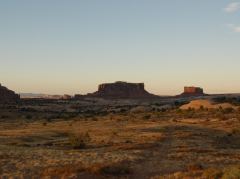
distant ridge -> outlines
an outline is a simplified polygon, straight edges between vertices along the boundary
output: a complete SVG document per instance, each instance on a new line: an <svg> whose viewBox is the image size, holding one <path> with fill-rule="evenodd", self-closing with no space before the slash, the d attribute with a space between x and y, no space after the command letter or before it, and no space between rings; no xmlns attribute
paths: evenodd
<svg viewBox="0 0 240 179"><path fill-rule="evenodd" d="M51 95L47 94L35 93L20 93L20 98L23 99L34 99L32 98L39 99L71 99L71 96L69 95Z"/></svg>

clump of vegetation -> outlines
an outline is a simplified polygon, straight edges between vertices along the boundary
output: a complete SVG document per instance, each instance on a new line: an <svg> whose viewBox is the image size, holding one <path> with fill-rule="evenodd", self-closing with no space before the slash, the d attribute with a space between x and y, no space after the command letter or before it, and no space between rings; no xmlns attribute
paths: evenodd
<svg viewBox="0 0 240 179"><path fill-rule="evenodd" d="M47 126L47 122L43 122L42 124L43 126Z"/></svg>
<svg viewBox="0 0 240 179"><path fill-rule="evenodd" d="M10 117L7 115L2 115L0 118L2 119L6 119Z"/></svg>
<svg viewBox="0 0 240 179"><path fill-rule="evenodd" d="M240 166L233 166L228 168L227 167L224 171L224 175L223 173L222 179L239 179L240 177Z"/></svg>
<svg viewBox="0 0 240 179"><path fill-rule="evenodd" d="M232 129L231 134L236 135L240 135L240 129L238 128L234 128L236 129Z"/></svg>
<svg viewBox="0 0 240 179"><path fill-rule="evenodd" d="M232 167L228 167L222 170L223 169L210 168L204 171L202 175L203 178L210 179L239 179L240 177L240 166L230 166Z"/></svg>
<svg viewBox="0 0 240 179"><path fill-rule="evenodd" d="M230 107L226 108L225 107L224 112L225 114L229 114L233 112L234 112L234 108Z"/></svg>
<svg viewBox="0 0 240 179"><path fill-rule="evenodd" d="M221 178L223 174L221 170L213 168L208 168L210 169L205 170L202 175L203 178L210 179L217 179Z"/></svg>
<svg viewBox="0 0 240 179"><path fill-rule="evenodd" d="M204 167L200 164L191 164L187 166L188 171L193 171L202 170L203 168Z"/></svg>
<svg viewBox="0 0 240 179"><path fill-rule="evenodd" d="M60 165L51 167L47 167L42 170L41 173L40 178L68 178L74 174L82 172L86 170L81 163L77 165Z"/></svg>
<svg viewBox="0 0 240 179"><path fill-rule="evenodd" d="M92 117L91 120L94 121L98 121L98 118L96 117Z"/></svg>
<svg viewBox="0 0 240 179"><path fill-rule="evenodd" d="M217 112L219 113L216 113L216 118L220 119L221 120L227 120L227 119L226 115L221 112Z"/></svg>
<svg viewBox="0 0 240 179"><path fill-rule="evenodd" d="M65 113L63 114L62 114L61 118L62 118L66 120L71 119L77 116L77 114L73 113Z"/></svg>
<svg viewBox="0 0 240 179"><path fill-rule="evenodd" d="M33 118L32 115L29 114L24 117L27 119L32 119Z"/></svg>
<svg viewBox="0 0 240 179"><path fill-rule="evenodd" d="M237 97L217 97L213 99L214 102L219 103L229 103L234 105L238 105L239 107L240 103L240 97L239 96Z"/></svg>
<svg viewBox="0 0 240 179"><path fill-rule="evenodd" d="M183 113L183 110L179 108L176 110L176 113L181 114Z"/></svg>
<svg viewBox="0 0 240 179"><path fill-rule="evenodd" d="M91 141L91 138L88 132L84 133L74 134L70 134L69 137L69 142L71 146L75 149L82 149L86 148L87 144Z"/></svg>
<svg viewBox="0 0 240 179"><path fill-rule="evenodd" d="M99 169L99 173L105 175L116 175L114 176L121 175L128 175L132 173L130 172L132 172L130 167L128 163L126 162L120 162L122 163L110 164L112 165L103 166L103 167Z"/></svg>
<svg viewBox="0 0 240 179"><path fill-rule="evenodd" d="M143 119L147 120L151 118L151 115L149 114L146 115L145 116L144 114Z"/></svg>
<svg viewBox="0 0 240 179"><path fill-rule="evenodd" d="M196 113L195 109L193 108L189 108L186 110L185 109L183 114L185 119L186 118L194 118L194 116Z"/></svg>

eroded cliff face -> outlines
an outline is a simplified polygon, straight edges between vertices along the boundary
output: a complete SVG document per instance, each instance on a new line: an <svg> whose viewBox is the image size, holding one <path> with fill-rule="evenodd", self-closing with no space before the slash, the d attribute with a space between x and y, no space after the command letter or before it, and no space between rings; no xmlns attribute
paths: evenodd
<svg viewBox="0 0 240 179"><path fill-rule="evenodd" d="M0 103L16 102L20 99L20 96L13 91L8 89L8 88L5 87L0 85Z"/></svg>
<svg viewBox="0 0 240 179"><path fill-rule="evenodd" d="M202 88L198 87L184 87L184 91L180 96L184 97L193 96L203 96L207 94L204 94L204 92Z"/></svg>
<svg viewBox="0 0 240 179"><path fill-rule="evenodd" d="M155 95L153 95L147 92L144 88L144 83L134 83L120 82L116 82L114 83L108 83L99 85L98 90L97 92L90 94L87 95L97 97L116 98L142 98L155 97Z"/></svg>

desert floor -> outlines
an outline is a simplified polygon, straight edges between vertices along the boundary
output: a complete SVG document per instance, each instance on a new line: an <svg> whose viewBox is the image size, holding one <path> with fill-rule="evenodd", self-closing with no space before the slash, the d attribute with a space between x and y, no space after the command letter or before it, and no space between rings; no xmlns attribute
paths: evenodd
<svg viewBox="0 0 240 179"><path fill-rule="evenodd" d="M138 112L133 113L129 112L90 117L75 117L67 119L60 119L48 121L39 119L37 120L32 119L28 120L23 118L17 119L1 119L0 124L0 178L8 178L12 177L21 178L217 178L233 176L239 176L240 168L240 119L237 111L224 118L205 115L209 113L204 111L204 115L197 115L198 112L191 112L191 115L179 115L182 111L166 112Z"/></svg>

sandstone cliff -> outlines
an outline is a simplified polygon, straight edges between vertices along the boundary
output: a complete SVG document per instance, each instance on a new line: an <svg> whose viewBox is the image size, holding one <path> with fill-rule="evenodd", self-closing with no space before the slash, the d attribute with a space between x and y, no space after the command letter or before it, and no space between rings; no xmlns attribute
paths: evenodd
<svg viewBox="0 0 240 179"><path fill-rule="evenodd" d="M16 102L20 99L20 96L13 91L10 90L3 86L2 87L0 83L0 103Z"/></svg>
<svg viewBox="0 0 240 179"><path fill-rule="evenodd" d="M180 95L178 96L183 97L199 96L204 96L205 95L203 89L199 87L184 87L184 92Z"/></svg>
<svg viewBox="0 0 240 179"><path fill-rule="evenodd" d="M130 83L124 82L118 81L120 82L111 83L107 83L99 85L98 89L99 90L94 93L88 94L88 96L94 97L113 98L149 98L156 97L156 96L147 92L144 88L144 83Z"/></svg>

